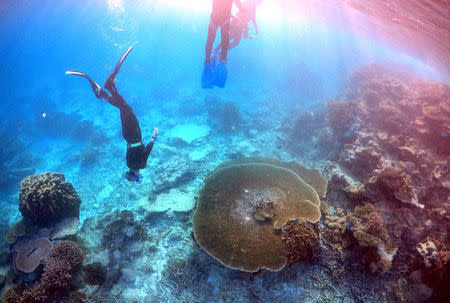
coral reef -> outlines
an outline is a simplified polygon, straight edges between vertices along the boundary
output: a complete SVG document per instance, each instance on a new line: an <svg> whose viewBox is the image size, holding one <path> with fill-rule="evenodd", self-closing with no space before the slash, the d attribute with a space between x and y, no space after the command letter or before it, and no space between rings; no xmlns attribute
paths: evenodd
<svg viewBox="0 0 450 303"><path fill-rule="evenodd" d="M210 118L210 122L213 129L220 133L227 133L232 132L239 129L243 121L241 116L239 110L233 102L229 101L225 102L221 99L209 96L205 100L206 107Z"/></svg>
<svg viewBox="0 0 450 303"><path fill-rule="evenodd" d="M430 268L432 266L432 262L437 259L437 249L435 245L432 241L428 240L426 241L418 244L416 248L420 255L422 256L424 264L425 264L426 268Z"/></svg>
<svg viewBox="0 0 450 303"><path fill-rule="evenodd" d="M154 180L154 187L153 192L155 195L163 193L168 191L173 188L178 187L193 180L195 177L195 171L193 166L186 160L178 156L173 156L170 160L163 163L157 168L156 172L159 177Z"/></svg>
<svg viewBox="0 0 450 303"><path fill-rule="evenodd" d="M44 266L43 272L39 280L34 283L31 287L18 286L14 286L5 293L3 300L6 303L21 303L54 302L60 300L60 297L67 296L72 289L71 281L75 272L81 264L83 259L83 253L81 249L76 243L69 241L60 241L54 245L48 256L43 260Z"/></svg>
<svg viewBox="0 0 450 303"><path fill-rule="evenodd" d="M87 265L84 266L83 273L84 279L86 283L96 285L101 285L102 290L110 290L121 279L130 283L135 282L136 276L130 267L133 262L140 258L147 258L147 254L151 254L156 248L154 244L150 245L151 240L145 228L142 220L137 220L133 212L126 210L120 211L116 210L103 217L97 218L89 218L85 220L78 236L90 249L90 253L86 258ZM150 271L151 264L146 264L145 267ZM150 243L144 246L146 242Z"/></svg>
<svg viewBox="0 0 450 303"><path fill-rule="evenodd" d="M105 283L106 281L107 273L107 269L99 262L94 262L83 266L83 279L87 284L92 285L101 285Z"/></svg>
<svg viewBox="0 0 450 303"><path fill-rule="evenodd" d="M23 272L29 273L34 271L38 267L40 263L50 252L53 247L52 242L45 238L39 238L37 239L22 239L15 242L14 247L15 254L14 255L14 264L17 269Z"/></svg>
<svg viewBox="0 0 450 303"><path fill-rule="evenodd" d="M318 246L319 242L319 230L317 225L311 223L305 220L299 221L287 224L284 228L282 235L282 239L286 244L288 248L287 260L287 264L294 264L301 261L306 261L312 258L313 253L313 249Z"/></svg>
<svg viewBox="0 0 450 303"><path fill-rule="evenodd" d="M40 226L46 226L65 217L78 217L81 200L70 182L66 182L63 174L59 174L46 172L42 174L29 176L22 180L19 195L19 209L24 218L28 218Z"/></svg>
<svg viewBox="0 0 450 303"><path fill-rule="evenodd" d="M384 273L391 268L392 260L397 252L397 248L390 238L384 224L383 220L375 208L372 204L367 204L365 205L356 207L353 214L348 215L347 218L350 223L350 230L360 246L367 249L367 262L370 268L371 272L377 272Z"/></svg>
<svg viewBox="0 0 450 303"><path fill-rule="evenodd" d="M286 247L276 230L280 230L286 223L301 218L316 224L320 217L320 201L316 191L306 183L292 170L271 164L269 160L256 163L257 159L243 159L222 164L205 179L205 186L200 193L193 219L194 233L197 242L209 253L226 266L252 272L265 268L272 270L278 270L284 267L286 263L285 255L287 254Z"/></svg>
<svg viewBox="0 0 450 303"><path fill-rule="evenodd" d="M14 224L9 230L6 236L6 241L10 244L15 243L18 238L27 234L27 235L31 235L32 234L36 231L37 227L32 224L31 220L23 219Z"/></svg>
<svg viewBox="0 0 450 303"><path fill-rule="evenodd" d="M387 230L383 219L373 205L369 203L362 206L356 206L353 212L346 213L341 209L336 209L333 215L326 215L324 222L325 227L322 233L326 241L333 244L336 249L342 252L346 252L347 257L351 257L351 251L355 250L355 246L362 251L361 258L362 263L366 265L370 272L383 274L390 270L392 265L392 261L398 250L398 246L394 243Z"/></svg>
<svg viewBox="0 0 450 303"><path fill-rule="evenodd" d="M44 287L46 291L53 293L61 291L65 293L70 286L70 282L72 275L82 263L83 257L82 249L76 243L71 241L64 240L56 243L48 256L44 261L45 265L43 274L39 283L41 287Z"/></svg>
<svg viewBox="0 0 450 303"><path fill-rule="evenodd" d="M418 243L417 250L423 259L424 269L423 267L421 273L423 282L433 288L437 292L436 299L443 298L448 298L450 295L450 291L448 287L448 279L450 279L450 247L449 243L443 243L439 240L429 237L422 242Z"/></svg>
<svg viewBox="0 0 450 303"><path fill-rule="evenodd" d="M390 282L385 282L395 300L422 302L427 300L442 301L446 297L441 278L435 271L439 251L445 252L445 245L448 241L449 200L448 171L449 138L447 129L449 118L447 109L450 95L450 85L424 80L402 71L392 71L379 67L371 66L355 73L346 95L348 100L330 103L328 121L338 140L337 148L325 172L331 181L327 201L333 211L324 218L325 227L321 232L324 238L345 262L358 259L372 272L383 273L389 271ZM438 248L437 242L445 243ZM347 211L354 207L354 212ZM418 258L419 252L424 257Z"/></svg>
<svg viewBox="0 0 450 303"><path fill-rule="evenodd" d="M424 208L424 205L419 203L417 196L413 187L410 179L401 169L393 167L387 166L382 169L381 171L375 170L371 179L366 182L369 183L373 183L378 181L382 183L382 186L377 187L384 189L391 194L392 194L394 198L404 203L409 204L416 206L420 208Z"/></svg>

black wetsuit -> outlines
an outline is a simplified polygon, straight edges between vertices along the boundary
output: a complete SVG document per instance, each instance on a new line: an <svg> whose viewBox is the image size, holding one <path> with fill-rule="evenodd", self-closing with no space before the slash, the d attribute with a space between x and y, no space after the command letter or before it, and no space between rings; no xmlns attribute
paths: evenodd
<svg viewBox="0 0 450 303"><path fill-rule="evenodd" d="M87 75L81 72L75 71L68 71L65 73L84 77L89 81L94 92L97 98L106 100L115 107L119 107L122 127L122 134L127 143L127 149L126 158L127 166L132 170L136 171L146 167L147 161L157 135L157 129L151 140L146 147L142 141L142 136L140 127L137 119L131 107L118 92L115 83L115 78L128 54L132 50L131 46L123 55L110 75L104 85L111 95L103 89L93 80Z"/></svg>
<svg viewBox="0 0 450 303"><path fill-rule="evenodd" d="M126 155L127 166L131 169L136 170L142 169L146 167L148 157L153 147L154 141L150 141L146 146L143 144L141 130L137 119L131 107L118 92L115 86L114 81L110 81L110 77L105 84L105 88L109 90L111 94L111 96L102 89L102 98L106 100L111 104L119 108L122 127L122 134L128 145ZM137 146L130 147L131 144L142 143Z"/></svg>

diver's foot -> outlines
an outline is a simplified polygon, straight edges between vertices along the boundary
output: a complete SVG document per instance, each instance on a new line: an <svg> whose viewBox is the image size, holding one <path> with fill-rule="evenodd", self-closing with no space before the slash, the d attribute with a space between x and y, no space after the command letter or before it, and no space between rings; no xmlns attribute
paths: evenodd
<svg viewBox="0 0 450 303"><path fill-rule="evenodd" d="M214 71L213 78L213 82L212 80L213 85L215 85L221 88L223 88L225 85L227 78L227 74L226 61L222 60L221 60L217 66Z"/></svg>
<svg viewBox="0 0 450 303"><path fill-rule="evenodd" d="M121 67L124 61L130 52L133 48L133 46L130 46L127 50L122 56L116 65L116 67L115 68L106 81L104 87L107 89L111 92L116 91L115 84L115 78Z"/></svg>
<svg viewBox="0 0 450 303"><path fill-rule="evenodd" d="M101 99L101 94L102 90L100 86L93 80L87 75L84 73L76 71L72 71L68 70L70 71L66 71L66 74L75 75L83 77L88 80L95 95L98 99Z"/></svg>
<svg viewBox="0 0 450 303"><path fill-rule="evenodd" d="M204 65L203 74L202 72L201 86L203 89L208 88L212 88L213 86L213 72L211 64L207 64L209 65Z"/></svg>

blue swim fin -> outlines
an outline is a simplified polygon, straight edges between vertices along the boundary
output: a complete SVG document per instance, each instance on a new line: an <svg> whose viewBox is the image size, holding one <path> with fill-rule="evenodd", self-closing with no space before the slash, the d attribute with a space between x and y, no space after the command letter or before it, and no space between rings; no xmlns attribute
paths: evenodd
<svg viewBox="0 0 450 303"><path fill-rule="evenodd" d="M205 65L203 71L202 75L201 86L203 89L208 88L212 88L213 86L213 72L211 64L209 65Z"/></svg>
<svg viewBox="0 0 450 303"><path fill-rule="evenodd" d="M227 79L227 75L226 62L224 61L220 61L220 63L219 63L214 71L213 80L213 84L219 87L223 88L225 85Z"/></svg>

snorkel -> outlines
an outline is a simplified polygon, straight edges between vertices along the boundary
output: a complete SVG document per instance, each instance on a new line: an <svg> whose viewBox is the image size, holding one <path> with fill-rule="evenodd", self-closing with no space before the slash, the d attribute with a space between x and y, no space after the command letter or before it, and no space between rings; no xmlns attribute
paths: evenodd
<svg viewBox="0 0 450 303"><path fill-rule="evenodd" d="M133 182L133 181L138 183L142 181L143 177L140 173L139 175L139 170L135 171L130 169L131 170L125 173L125 177L128 181Z"/></svg>

